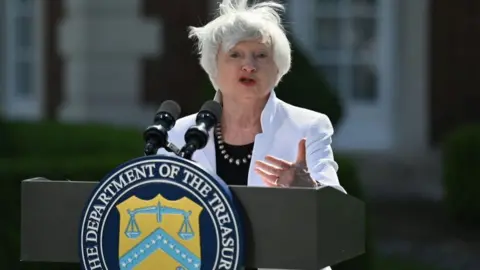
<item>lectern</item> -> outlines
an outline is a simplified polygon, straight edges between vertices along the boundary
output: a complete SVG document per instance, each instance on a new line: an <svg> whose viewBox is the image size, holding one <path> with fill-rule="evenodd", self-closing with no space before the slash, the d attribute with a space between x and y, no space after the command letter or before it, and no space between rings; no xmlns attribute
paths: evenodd
<svg viewBox="0 0 480 270"><path fill-rule="evenodd" d="M239 202L244 218L244 228L246 237L245 258L246 266L251 267L281 269L296 269L317 270L360 255L365 252L365 213L364 202L330 187L316 189L300 188L275 188L231 186L231 190ZM21 260L29 262L79 262L78 241L79 224L83 207L98 182L59 181L40 178L23 180L21 190Z"/></svg>

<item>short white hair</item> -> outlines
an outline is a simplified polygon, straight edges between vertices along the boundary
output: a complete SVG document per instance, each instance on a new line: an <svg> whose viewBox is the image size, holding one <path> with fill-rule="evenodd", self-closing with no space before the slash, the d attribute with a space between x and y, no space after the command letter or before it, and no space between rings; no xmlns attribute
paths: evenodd
<svg viewBox="0 0 480 270"><path fill-rule="evenodd" d="M271 1L257 3L249 7L248 0L224 0L219 6L217 17L203 27L189 27L189 38L195 38L198 40L197 45L200 58L200 64L208 75L215 90L218 90L218 86L215 81L217 70L217 55L220 44L225 52L229 50L239 42L247 40L259 39L267 45L272 46L274 61L279 71L276 79L275 86L279 83L282 77L290 70L291 64L291 47L281 22L281 18L278 11L284 11L284 5Z"/></svg>

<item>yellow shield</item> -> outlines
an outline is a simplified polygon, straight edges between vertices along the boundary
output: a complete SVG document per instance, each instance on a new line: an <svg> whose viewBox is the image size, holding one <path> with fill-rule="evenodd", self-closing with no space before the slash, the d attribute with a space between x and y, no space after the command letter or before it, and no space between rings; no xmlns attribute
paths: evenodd
<svg viewBox="0 0 480 270"><path fill-rule="evenodd" d="M146 201L133 196L116 206L120 216L119 247L119 257L120 269L150 270L155 269L175 270L182 269L200 269L201 261L200 236L199 218L203 208L188 198L184 197L175 201L166 200L160 194L151 200Z"/></svg>

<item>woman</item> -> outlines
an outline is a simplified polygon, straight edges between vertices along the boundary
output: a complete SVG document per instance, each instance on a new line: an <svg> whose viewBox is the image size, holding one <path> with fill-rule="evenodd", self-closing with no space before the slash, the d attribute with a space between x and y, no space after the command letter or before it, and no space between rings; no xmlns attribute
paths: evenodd
<svg viewBox="0 0 480 270"><path fill-rule="evenodd" d="M276 97L274 89L289 70L291 63L291 51L289 42L284 32L277 10L282 10L284 6L273 2L265 2L249 7L245 0L230 1L226 0L220 5L218 17L203 27L191 27L189 37L198 39L198 45L201 65L208 75L216 91L215 99L223 105L222 121L216 128L205 148L195 152L192 159L204 167L216 173L230 185L289 187L294 186L315 187L323 185L333 186L345 192L339 183L336 172L337 165L333 158L331 143L333 128L330 121L326 115L287 104ZM185 131L195 123L195 115L190 115L178 120L174 128L169 134L171 142L177 145L183 145ZM158 152L164 154L164 149Z"/></svg>

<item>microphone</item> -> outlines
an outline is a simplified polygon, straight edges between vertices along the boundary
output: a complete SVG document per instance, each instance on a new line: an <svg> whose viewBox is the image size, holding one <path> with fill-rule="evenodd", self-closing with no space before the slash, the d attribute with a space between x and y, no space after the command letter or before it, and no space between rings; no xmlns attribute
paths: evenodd
<svg viewBox="0 0 480 270"><path fill-rule="evenodd" d="M145 155L153 155L157 153L158 149L164 147L167 151L172 152L176 150L176 149L169 146L173 146L168 142L168 131L173 128L181 112L181 108L176 102L171 100L168 100L163 102L157 111L154 118L154 124L150 126L144 131L143 136L146 143L144 150Z"/></svg>
<svg viewBox="0 0 480 270"><path fill-rule="evenodd" d="M201 149L205 147L208 141L209 137L209 131L221 120L222 112L222 107L217 101L209 100L203 104L201 108L196 117L196 124L188 129L185 134L184 138L186 143L184 147L181 149L180 154L183 158L190 159L196 150Z"/></svg>

